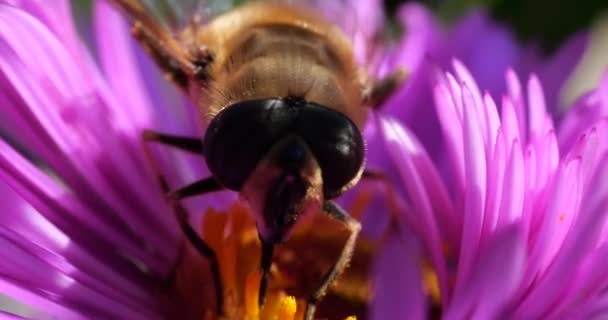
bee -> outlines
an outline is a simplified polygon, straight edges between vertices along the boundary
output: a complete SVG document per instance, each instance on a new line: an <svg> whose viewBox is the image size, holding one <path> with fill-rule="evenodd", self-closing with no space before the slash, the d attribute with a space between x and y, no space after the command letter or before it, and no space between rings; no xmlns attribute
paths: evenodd
<svg viewBox="0 0 608 320"><path fill-rule="evenodd" d="M193 17L188 25L178 30L173 30L153 17L138 0L114 0L115 4L131 18L133 34L167 76L189 96L195 104L199 121L206 129L203 137L183 137L145 130L143 136L145 150L149 157L148 142L155 142L203 155L211 175L179 189L170 190L159 169L155 171L185 236L201 254L209 260L214 276L218 314L222 313L222 289L216 255L188 223L187 214L180 202L184 198L227 189L237 192L252 208L262 246L261 264L262 276L259 292L259 304L263 303L268 284L274 246L287 240L295 224L313 212L321 211L343 223L350 233L340 255L308 300L304 319L313 319L317 304L330 286L346 267L353 253L361 224L338 205L333 200L355 185L365 174L365 146L361 131L365 123L369 108L380 105L402 82L404 75L400 69L382 79L374 79L355 63L351 40L337 27L313 9L273 2L255 2L240 6L203 23L199 17Z"/></svg>

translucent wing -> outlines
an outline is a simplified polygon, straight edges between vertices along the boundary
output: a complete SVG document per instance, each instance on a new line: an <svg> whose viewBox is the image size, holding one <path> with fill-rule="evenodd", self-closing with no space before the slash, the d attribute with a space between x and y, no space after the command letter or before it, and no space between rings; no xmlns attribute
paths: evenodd
<svg viewBox="0 0 608 320"><path fill-rule="evenodd" d="M175 30L183 28L195 17L203 21L207 21L218 14L226 11L233 7L234 3L243 1L221 0L138 0L147 11L155 18L164 24Z"/></svg>

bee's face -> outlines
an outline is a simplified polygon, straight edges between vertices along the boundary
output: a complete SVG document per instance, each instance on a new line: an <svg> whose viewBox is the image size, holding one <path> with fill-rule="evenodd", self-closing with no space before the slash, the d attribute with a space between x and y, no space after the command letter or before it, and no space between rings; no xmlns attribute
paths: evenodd
<svg viewBox="0 0 608 320"><path fill-rule="evenodd" d="M344 115L336 111L295 98L280 99L265 99L240 102L226 108L213 119L208 128L204 140L205 157L211 172L220 183L230 189L240 191L259 214L262 236L267 235L281 240L301 214L313 203L321 204L324 199L331 199L341 194L359 178L364 162L364 144L357 126Z"/></svg>
<svg viewBox="0 0 608 320"><path fill-rule="evenodd" d="M297 99L286 98L284 99L263 99L240 102L226 108L213 119L206 132L204 140L205 158L211 171L220 183L231 190L240 190L243 185L258 164L272 148L284 138L293 135L298 137L304 142L319 165L323 181L323 193L326 198L333 198L341 194L360 174L364 161L364 145L362 137L356 125L345 116L339 112ZM285 159L291 158L297 150L286 149ZM277 163L279 167L284 163Z"/></svg>

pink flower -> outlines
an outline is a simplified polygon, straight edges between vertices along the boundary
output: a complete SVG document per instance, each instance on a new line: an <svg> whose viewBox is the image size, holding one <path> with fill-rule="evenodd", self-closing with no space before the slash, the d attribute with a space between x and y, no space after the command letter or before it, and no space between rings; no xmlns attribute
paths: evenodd
<svg viewBox="0 0 608 320"><path fill-rule="evenodd" d="M430 305L447 319L488 318L505 315L521 318L548 316L560 318L591 314L605 307L607 275L601 266L606 257L606 152L608 76L596 90L582 98L555 131L553 121L557 91L582 52L585 35L576 35L555 57L544 62L533 48L521 48L506 29L491 22L483 12L473 13L448 30L442 29L427 10L417 5L405 5L399 17L407 32L394 49L372 41L384 23L379 0L351 0L349 9L318 1L353 38L358 59L382 74L400 64L412 72L408 83L384 107L380 116L366 128L370 166L384 170L396 183L400 211L375 261L376 295L371 319L426 318ZM72 23L70 1L0 0L0 223L0 292L30 307L20 315L28 318L89 319L163 319L178 298L166 289L166 282L178 261L182 235L142 157L140 135L143 127L192 136L200 135L189 104L163 81L157 70L131 40L126 22L103 1L94 2L94 55L82 44ZM199 159L156 150L173 187L210 174ZM385 203L366 211L364 234L384 234L388 216ZM227 192L187 203L191 211L200 213L211 208L227 208L236 198ZM206 236L215 237L233 253L246 245L234 237L223 238L225 229L206 225ZM508 72L506 86L498 76L510 65L520 72L537 71L524 91L513 71ZM435 72L446 65L454 55L465 63L454 62L454 74ZM204 217L229 226L226 216L209 214ZM507 95L500 102L500 116L494 102L507 88ZM484 36L471 37L468 31L485 29ZM257 307L255 296L246 294L250 305ZM489 88L491 94L481 94L478 87ZM357 189L343 203L357 197ZM370 298L365 289L363 304ZM324 225L318 233L332 228Z"/></svg>
<svg viewBox="0 0 608 320"><path fill-rule="evenodd" d="M408 200L403 225L408 230L400 241L409 276L403 275L404 301L420 319L425 318L428 306L433 304L427 297L435 297L435 309L440 308L443 319L484 319L589 318L602 312L608 298L608 274L604 266L608 252L608 143L604 140L608 133L608 115L605 94L605 80L564 117L563 128L555 129L551 114L547 110L543 89L537 75L531 75L524 88L513 70L506 71L507 92L498 105L488 92L482 92L465 66L460 61L453 61L453 72L438 72L434 77L434 99L445 147L442 154L448 159L449 167L443 173L429 157L425 149L411 131L390 117L379 117L377 121L394 164L397 168ZM424 286L421 280L420 259L428 262L438 283L437 287ZM424 301L412 305L407 301ZM419 242L421 249L412 249Z"/></svg>

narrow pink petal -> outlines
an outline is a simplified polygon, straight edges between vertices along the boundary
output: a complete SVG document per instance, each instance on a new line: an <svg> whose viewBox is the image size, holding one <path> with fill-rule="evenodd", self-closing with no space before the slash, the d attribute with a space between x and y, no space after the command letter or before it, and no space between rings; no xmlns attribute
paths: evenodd
<svg viewBox="0 0 608 320"><path fill-rule="evenodd" d="M497 232L489 242L487 247L479 258L469 280L465 285L460 295L455 296L446 312L444 319L448 320L471 319L495 319L502 318L503 309L510 301L518 286L524 272L526 252L522 233L519 224L513 224Z"/></svg>
<svg viewBox="0 0 608 320"><path fill-rule="evenodd" d="M46 299L55 298L65 306L89 317L112 318L122 317L136 319L159 319L159 311L151 305L145 306L136 304L133 300L124 300L117 296L110 295L98 291L79 279L79 275L72 275L56 269L53 265L49 265L45 260L40 258L40 254L45 251L33 246L27 246L21 241L0 237L0 245L3 249L0 253L0 259L3 263L0 279L35 293Z"/></svg>
<svg viewBox="0 0 608 320"><path fill-rule="evenodd" d="M462 135L462 125L454 103L450 96L449 89L445 83L440 83L435 86L433 92L435 100L435 105L443 132L443 136L446 141L445 143L453 173L458 183L457 185L464 185L464 156L463 151L464 149Z"/></svg>
<svg viewBox="0 0 608 320"><path fill-rule="evenodd" d="M427 303L426 295L423 289L420 261L421 257L420 246L410 231L403 231L400 235L392 234L385 240L384 245L375 261L373 270L376 291L371 305L370 318L378 320L389 319L426 319Z"/></svg>
<svg viewBox="0 0 608 320"><path fill-rule="evenodd" d="M521 83L518 76L513 69L510 68L505 71L505 76L507 87L507 91L510 98L518 103L523 102L523 96Z"/></svg>
<svg viewBox="0 0 608 320"><path fill-rule="evenodd" d="M560 302L558 299L576 269L583 261L586 256L596 245L601 231L608 220L608 154L605 154L600 162L597 173L584 197L580 214L567 236L561 249L558 253L554 261L548 269L546 274L537 284L518 308L518 314L526 318L537 318L550 311L553 305Z"/></svg>
<svg viewBox="0 0 608 320"><path fill-rule="evenodd" d="M447 272L445 269L445 258L443 254L438 226L428 194L430 193L421 177L419 172L415 165L415 161L416 153L420 152L417 148L417 143L413 142L411 133L407 133L403 127L396 121L391 119L385 119L378 117L380 127L384 136L388 149L401 176L402 182L419 220L423 233L422 237L428 250L430 251L430 258L435 269L438 275L441 292L447 292Z"/></svg>
<svg viewBox="0 0 608 320"><path fill-rule="evenodd" d="M608 243L604 243L595 249L586 257L584 262L578 267L576 273L559 306L550 313L553 318L565 318L567 313L572 310L576 309L577 306L583 305L587 302L593 300L597 295L601 295L601 291L608 288L608 269L606 269L606 261L608 261Z"/></svg>
<svg viewBox="0 0 608 320"><path fill-rule="evenodd" d="M525 180L524 171L523 157L519 141L515 140L512 145L511 152L507 165L505 169L503 191L500 208L498 225L499 227L511 224L512 223L521 219L523 209Z"/></svg>
<svg viewBox="0 0 608 320"><path fill-rule="evenodd" d="M140 131L142 127L150 126L153 107L151 105L137 67L137 63L134 50L134 41L129 31L129 27L120 14L106 1L96 1L94 5L95 23L98 49L102 66L113 93L120 103L112 104L115 108L114 112L117 116L116 120L119 126L139 139Z"/></svg>
<svg viewBox="0 0 608 320"><path fill-rule="evenodd" d="M572 198L581 195L578 189L579 195L575 194L571 188L573 185L577 184L580 177L580 160L572 160L571 162L564 164L558 172L555 184L550 194L546 209L543 210L542 221L538 236L533 244L525 280L526 284L532 282L533 278L537 276L546 269L553 258L555 251L549 252L549 249L553 244L554 235L560 227L560 218L568 204L573 202Z"/></svg>
<svg viewBox="0 0 608 320"><path fill-rule="evenodd" d="M440 230L442 235L445 235L452 243L456 243L460 241L460 229L461 219L457 217L449 194L446 186L437 168L416 136L409 128L389 119L377 118L384 123L392 122L391 131L402 140L401 146L411 159L416 171L427 190L434 190L426 194L432 207L432 212L435 214L437 223L441 226ZM400 159L393 158L398 168L402 162ZM391 126L380 127L387 128Z"/></svg>
<svg viewBox="0 0 608 320"><path fill-rule="evenodd" d="M0 276L0 292L7 294L19 301L26 303L32 307L39 310L44 310L45 314L53 316L58 319L73 320L85 320L89 318L85 315L70 309L58 302L52 297L44 297L35 292L21 287L7 280Z"/></svg>
<svg viewBox="0 0 608 320"><path fill-rule="evenodd" d="M529 129L529 141L535 141L542 138L545 134L548 128L544 127L547 113L546 108L544 95L542 86L538 78L535 74L532 74L528 82L528 99Z"/></svg>
<svg viewBox="0 0 608 320"><path fill-rule="evenodd" d="M559 164L560 160L559 148L557 143L557 139L554 131L549 131L534 144L537 151L537 160L538 162L536 166L538 169L533 177L535 179L534 184L535 186L542 187L547 183L552 175L553 175Z"/></svg>
<svg viewBox="0 0 608 320"><path fill-rule="evenodd" d="M458 79L464 88L465 86L472 99L472 105L477 115L480 128L482 131L478 134L481 134L487 151L488 156L490 155L489 151L493 143L489 134L490 131L487 123L484 109L485 105L483 102L481 92L473 77L467 68L458 60L454 59L452 62L453 67L458 78Z"/></svg>
<svg viewBox="0 0 608 320"><path fill-rule="evenodd" d="M114 217L129 223L125 233L136 231L150 234L151 243L154 247L163 248L166 244L161 235L168 237L175 236L176 228L166 228L174 221L163 208L164 202L141 160L128 150L128 143L115 127L114 118L108 114L107 101L94 84L95 74L85 76L83 70L76 69L70 62L73 58L53 34L32 17L21 11L12 7L0 5L0 16L8 18L0 20L0 47L4 51L0 55L0 81L5 80L10 103L1 110L11 110L10 114L18 113L21 117L19 121L28 125L27 129L34 133L31 137L39 141L26 145L42 146L39 156L81 197L89 200L91 206L103 207L102 212L120 213ZM140 152L140 144L130 144L131 151ZM106 146L114 146L111 152L107 152Z"/></svg>
<svg viewBox="0 0 608 320"><path fill-rule="evenodd" d="M536 235L537 230L532 230L532 225L533 221L541 220L534 215L540 210L533 210L539 199L537 196L538 191L535 188L535 179L533 178L536 173L536 155L534 149L530 147L525 148L524 160L525 184L524 209L522 215L522 227L527 240L531 239L532 235Z"/></svg>
<svg viewBox="0 0 608 320"><path fill-rule="evenodd" d="M459 292L458 288L462 287L469 279L472 266L478 254L479 244L484 216L486 189L486 161L484 144L482 136L480 132L479 120L477 116L473 100L465 88L463 95L464 124L463 128L465 159L465 201L463 233L458 264L458 270L456 282L455 296Z"/></svg>
<svg viewBox="0 0 608 320"><path fill-rule="evenodd" d="M525 104L521 83L516 73L512 69L508 69L506 73L507 88L508 92L508 96L513 106L513 110L515 114L517 121L517 125L520 136L520 140L523 144L527 143L527 133L528 129L527 122L527 108ZM503 117L504 120L504 114Z"/></svg>
<svg viewBox="0 0 608 320"><path fill-rule="evenodd" d="M501 128L499 129L495 144L493 157L491 159L488 164L490 174L488 177L488 193L487 202L484 219L483 239L487 239L497 226L499 218L499 210L503 195L503 189L504 185L503 181L505 176L505 169L507 161L506 148Z"/></svg>
<svg viewBox="0 0 608 320"><path fill-rule="evenodd" d="M457 80L451 73L446 73L445 76L447 80L447 86L449 93L451 97L458 117L457 119L462 123L464 118L463 105L462 100L463 102L462 91L462 83Z"/></svg>
<svg viewBox="0 0 608 320"><path fill-rule="evenodd" d="M480 89L479 88L471 73L463 63L457 59L452 59L452 66L456 74L459 81L467 87L468 87L472 95L474 102L476 106L482 106L483 102Z"/></svg>
<svg viewBox="0 0 608 320"><path fill-rule="evenodd" d="M591 182L591 175L594 171L596 163L601 159L597 159L599 144L599 140L597 128L591 128L591 129L583 133L579 136L578 140L567 154L565 159L578 158L582 158L582 171L585 181Z"/></svg>
<svg viewBox="0 0 608 320"><path fill-rule="evenodd" d="M554 318L557 319L584 319L601 320L605 319L605 315L608 314L608 297L605 293L588 299L582 303L582 305L574 307L568 310L559 315L560 318Z"/></svg>
<svg viewBox="0 0 608 320"><path fill-rule="evenodd" d="M510 148L513 141L517 140L522 141L522 145L525 145L523 140L521 138L522 136L518 124L517 115L515 111L515 107L512 101L509 97L503 97L502 102L502 126L506 144ZM507 150L509 154L511 150Z"/></svg>
<svg viewBox="0 0 608 320"><path fill-rule="evenodd" d="M70 1L64 0L44 1L46 0L21 0L17 1L7 0L2 0L0 3L7 3L23 10L35 17L51 30L72 53L82 53L83 49L79 41L79 38L73 23L73 18ZM84 66L90 62L76 59L70 62ZM79 58L84 58L84 57L79 55Z"/></svg>
<svg viewBox="0 0 608 320"><path fill-rule="evenodd" d="M484 108L485 120L487 123L487 134L489 138L489 143L493 148L496 144L496 139L499 129L501 125L497 106L494 100L488 92L486 92L483 97L484 103ZM494 150L492 149L490 154L494 154Z"/></svg>
<svg viewBox="0 0 608 320"><path fill-rule="evenodd" d="M141 276L133 276L134 265L119 256L108 254L119 248L122 253L145 263L152 272L161 272L171 265L171 258L162 255L162 248L156 248L160 251L150 252L139 239L130 237L120 224L115 224L117 219L107 214L99 214L103 211L91 210L81 203L54 180L17 154L9 147L0 142L0 178L44 216L44 218L56 226L72 240L85 248L88 253L80 255L79 246L69 245L74 250L69 250L63 254L75 251L73 264L83 263L91 267L90 273L102 276L107 279L116 279L116 283L127 288L133 288L129 280L122 278L126 276L131 276L133 281L142 281ZM11 216L6 216L6 220L1 222L6 225L22 224L17 217L11 220ZM91 263L91 254L103 262ZM167 243L168 248L176 248Z"/></svg>

